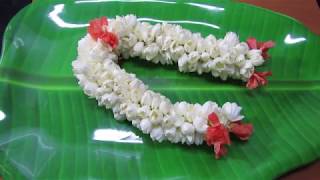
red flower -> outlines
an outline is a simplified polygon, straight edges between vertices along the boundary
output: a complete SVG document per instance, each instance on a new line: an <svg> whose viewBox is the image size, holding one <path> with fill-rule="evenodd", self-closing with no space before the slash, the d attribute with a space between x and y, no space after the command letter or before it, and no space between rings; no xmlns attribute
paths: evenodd
<svg viewBox="0 0 320 180"><path fill-rule="evenodd" d="M216 143L215 145L214 143L215 158L218 159L222 156L226 155L227 153L227 148L220 143Z"/></svg>
<svg viewBox="0 0 320 180"><path fill-rule="evenodd" d="M100 38L104 43L109 44L112 48L116 48L118 44L118 39L116 35L114 33L110 32L105 32Z"/></svg>
<svg viewBox="0 0 320 180"><path fill-rule="evenodd" d="M271 76L273 74L270 71L268 72L254 72L249 79L246 85L246 86L248 89L252 89L256 88L261 85L266 85L268 82L266 78L267 76Z"/></svg>
<svg viewBox="0 0 320 180"><path fill-rule="evenodd" d="M211 127L210 125L207 129L206 136L205 138L208 145L211 146L213 145L214 147L215 154L216 158L218 158L227 153L227 149L223 146L226 144L230 145L231 143L228 130L224 127L224 125L219 122L219 119L217 115L213 112L208 117Z"/></svg>
<svg viewBox="0 0 320 180"><path fill-rule="evenodd" d="M88 29L88 31L91 36L94 40L96 40L102 36L106 30L107 24L108 26L108 21L106 17L102 17L99 19L93 19L95 20L90 21Z"/></svg>
<svg viewBox="0 0 320 180"><path fill-rule="evenodd" d="M265 59L269 58L269 54L268 56L267 51L275 45L273 41L261 42L256 42L258 41L254 38L248 38L247 41L247 43L250 49L260 49L262 51L262 55L264 59Z"/></svg>
<svg viewBox="0 0 320 180"><path fill-rule="evenodd" d="M215 143L228 144L228 145L232 143L231 142L229 136L228 130L221 124L215 126L211 126L207 128L206 139L208 145L214 145Z"/></svg>
<svg viewBox="0 0 320 180"><path fill-rule="evenodd" d="M212 112L211 115L210 113L208 117L210 125L220 124L220 122L218 116L217 117L216 113Z"/></svg>
<svg viewBox="0 0 320 180"><path fill-rule="evenodd" d="M248 140L251 135L252 135L253 129L253 125L251 124L243 124L240 122L236 122L238 123L231 123L230 126L230 132L231 132L236 135L239 139L244 140Z"/></svg>
<svg viewBox="0 0 320 180"><path fill-rule="evenodd" d="M115 47L119 44L117 36L114 33L110 32L107 31L108 21L106 17L102 17L99 19L95 19L91 21L90 21L88 29L88 31L91 36L94 40L101 39L105 44L109 44L112 48L117 48Z"/></svg>

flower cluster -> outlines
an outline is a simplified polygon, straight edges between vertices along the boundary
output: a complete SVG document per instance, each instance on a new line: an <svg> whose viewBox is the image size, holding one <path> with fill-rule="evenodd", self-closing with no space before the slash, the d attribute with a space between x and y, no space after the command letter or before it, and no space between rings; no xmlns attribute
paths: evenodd
<svg viewBox="0 0 320 180"><path fill-rule="evenodd" d="M267 50L273 46L272 42L263 43L257 42L252 38L248 39L248 42L240 42L238 36L232 32L227 33L223 39L217 39L214 35L209 35L205 38L201 37L200 33L194 33L177 25L164 23L160 23L152 25L146 22L140 22L133 14L121 17L117 16L115 19L111 19L108 26L108 30L118 35L119 39L119 46L116 51L124 58L134 57L138 57L154 63L169 64L178 64L179 72L196 72L199 74L206 73L210 73L215 77L219 77L225 81L227 78L240 79L247 82L255 71L255 67L263 64L267 55Z"/></svg>
<svg viewBox="0 0 320 180"><path fill-rule="evenodd" d="M227 148L223 145L230 145L231 141L229 136L229 132L233 133L234 134L241 140L248 140L251 135L253 131L253 127L252 124L242 124L239 118L232 119L228 119L227 124L222 124L220 119L218 115L214 112L212 112L208 117L209 122L209 126L206 133L206 141L209 146L214 146L214 150L216 158L219 158L227 153ZM226 103L222 108L223 110L225 105L226 106L230 106L227 108L231 111L240 111L241 109L235 104ZM226 113L226 115L230 115L230 113Z"/></svg>
<svg viewBox="0 0 320 180"><path fill-rule="evenodd" d="M96 40L99 39L101 39L104 43L109 45L113 48L114 48L118 45L118 41L117 37L114 33L107 31L108 21L106 17L102 17L101 19L96 19L91 21L89 27L88 26L88 31L92 38Z"/></svg>
<svg viewBox="0 0 320 180"><path fill-rule="evenodd" d="M128 51L123 51L121 48L131 43L129 39L125 45L123 36L127 33L128 29L116 30L118 26L114 23L120 22L133 27L137 25L134 16L125 16L125 22L119 21L112 21L109 23L101 22L90 24L89 30L95 26L95 31L89 31L89 35L87 35L78 42L78 54L77 59L72 62L73 71L85 93L90 97L95 98L100 106L112 109L115 119L120 120L128 120L136 127L146 134L150 134L151 139L160 142L167 140L174 143L193 144L200 145L205 141L210 146L214 146L215 154L217 158L225 154L227 150L225 146L231 143L229 136L229 132L233 133L243 140L247 140L252 132L252 125L248 124L242 124L241 120L245 117L240 114L241 108L235 103L226 102L221 108L214 102L208 101L203 104L191 104L184 101L173 103L166 97L158 93L149 90L147 86L133 74L128 73L117 64L119 53L128 53ZM105 41L97 35L99 31L98 27L105 28L104 24L108 24L106 32L111 32L116 31L119 36L114 39L121 39L118 47L113 46ZM147 53L145 58L152 60L152 53ZM142 35L148 39L149 35ZM135 48L130 50L136 53Z"/></svg>

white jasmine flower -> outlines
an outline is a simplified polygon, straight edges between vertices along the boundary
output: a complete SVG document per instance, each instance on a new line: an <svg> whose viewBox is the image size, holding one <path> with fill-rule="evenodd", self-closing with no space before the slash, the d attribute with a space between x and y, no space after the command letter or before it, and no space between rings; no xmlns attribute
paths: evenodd
<svg viewBox="0 0 320 180"><path fill-rule="evenodd" d="M210 54L206 52L203 52L201 55L201 60L205 62L209 61L210 59Z"/></svg>
<svg viewBox="0 0 320 180"><path fill-rule="evenodd" d="M128 29L131 30L134 28L137 23L137 19L136 16L132 15L128 15L124 17L125 21L125 23Z"/></svg>
<svg viewBox="0 0 320 180"><path fill-rule="evenodd" d="M154 95L156 96L153 96L151 103L151 108L156 109L158 109L160 105L161 101L161 100L160 96Z"/></svg>
<svg viewBox="0 0 320 180"><path fill-rule="evenodd" d="M190 135L193 134L195 129L194 128L192 124L188 123L183 123L181 127L181 132L186 135Z"/></svg>
<svg viewBox="0 0 320 180"><path fill-rule="evenodd" d="M247 54L248 57L253 65L256 66L262 65L264 62L264 60L261 54L261 50L260 50L252 49L254 50L250 50Z"/></svg>
<svg viewBox="0 0 320 180"><path fill-rule="evenodd" d="M106 57L108 53L106 49L107 49L103 44L102 42L98 41L98 42L91 50L89 54L90 54L90 55L93 59L94 60L98 61L103 59L106 58Z"/></svg>
<svg viewBox="0 0 320 180"><path fill-rule="evenodd" d="M187 71L185 69L185 68L188 62L189 60L190 62L190 57L187 55L185 54L181 56L178 61L179 70L183 72Z"/></svg>
<svg viewBox="0 0 320 180"><path fill-rule="evenodd" d="M157 60L162 64L172 64L172 60L170 59L172 59L169 52L161 52L161 54L162 55L158 56L157 57L161 58Z"/></svg>
<svg viewBox="0 0 320 180"><path fill-rule="evenodd" d="M189 145L193 144L194 142L194 136L192 135L187 135L186 138L186 144Z"/></svg>
<svg viewBox="0 0 320 180"><path fill-rule="evenodd" d="M152 27L151 32L152 33L150 33L152 37L156 37L160 35L161 31L161 25L160 24L156 24Z"/></svg>
<svg viewBox="0 0 320 180"><path fill-rule="evenodd" d="M163 114L167 114L170 110L171 106L172 107L170 102L165 100L166 101L161 101L161 103L159 105L159 111L163 113Z"/></svg>
<svg viewBox="0 0 320 180"><path fill-rule="evenodd" d="M119 121L122 121L126 119L125 115L121 114L118 112L113 112L114 116L115 119Z"/></svg>
<svg viewBox="0 0 320 180"><path fill-rule="evenodd" d="M172 55L172 59L175 61L177 61L185 52L183 46L179 45L181 46L178 46L170 48L170 51Z"/></svg>
<svg viewBox="0 0 320 180"><path fill-rule="evenodd" d="M137 116L141 118L145 118L149 115L147 114L150 114L150 108L147 106L143 106L141 107L136 111L138 111Z"/></svg>
<svg viewBox="0 0 320 180"><path fill-rule="evenodd" d="M196 45L193 40L188 40L184 45L184 47L185 51L189 53L195 50L196 46Z"/></svg>
<svg viewBox="0 0 320 180"><path fill-rule="evenodd" d="M138 107L139 109L138 105L134 104L129 104L131 105L128 105L125 111L126 111L126 116L129 121L132 120L136 119L138 118L137 114L138 116Z"/></svg>
<svg viewBox="0 0 320 180"><path fill-rule="evenodd" d="M198 62L197 61L200 59L200 55L199 52L195 51L191 52L189 55L190 59L189 59L188 63L194 64Z"/></svg>
<svg viewBox="0 0 320 180"><path fill-rule="evenodd" d="M207 50L208 48L207 42L203 39L201 38L199 38L197 42L197 47L196 48L197 52L201 53Z"/></svg>
<svg viewBox="0 0 320 180"><path fill-rule="evenodd" d="M84 92L88 95L92 97L95 96L97 88L98 88L98 85L95 83L88 81L87 81L83 88L84 88Z"/></svg>
<svg viewBox="0 0 320 180"><path fill-rule="evenodd" d="M171 116L171 119L170 119L174 124L175 127L181 127L184 122L184 118L178 115Z"/></svg>
<svg viewBox="0 0 320 180"><path fill-rule="evenodd" d="M231 47L232 47L239 43L239 41L238 37L235 33L231 32L228 32L224 38L224 42L227 44Z"/></svg>
<svg viewBox="0 0 320 180"><path fill-rule="evenodd" d="M155 37L156 40L154 41L158 44L159 48L160 46L161 48L164 43L165 36L164 35L160 35Z"/></svg>
<svg viewBox="0 0 320 180"><path fill-rule="evenodd" d="M174 108L175 112L179 115L182 115L186 113L188 108L188 104L184 101L180 102L176 102L178 103L174 104Z"/></svg>
<svg viewBox="0 0 320 180"><path fill-rule="evenodd" d="M82 61L77 60L72 62L73 69L75 73L86 73L87 69L87 67L86 63Z"/></svg>
<svg viewBox="0 0 320 180"><path fill-rule="evenodd" d="M108 31L115 33L119 36L117 37L122 37L128 34L128 28L127 30L126 25L124 21L121 20L124 19L118 16L117 15L115 20L110 20L108 25L107 28Z"/></svg>
<svg viewBox="0 0 320 180"><path fill-rule="evenodd" d="M234 48L237 54L245 54L249 51L249 47L248 47L247 43L242 42L238 44L234 47Z"/></svg>
<svg viewBox="0 0 320 180"><path fill-rule="evenodd" d="M200 134L196 133L194 137L194 143L197 145L201 145L203 142L203 134Z"/></svg>
<svg viewBox="0 0 320 180"><path fill-rule="evenodd" d="M138 42L134 45L133 50L133 55L135 56L139 56L142 52L144 48L144 43L142 42Z"/></svg>
<svg viewBox="0 0 320 180"><path fill-rule="evenodd" d="M163 115L159 112L156 110L151 110L149 113L149 117L151 122L153 123L151 124L156 124L154 125L161 123L162 119L163 119Z"/></svg>
<svg viewBox="0 0 320 180"><path fill-rule="evenodd" d="M177 128L175 135L171 140L171 142L175 143L182 142L183 134L182 136L181 130L180 132Z"/></svg>
<svg viewBox="0 0 320 180"><path fill-rule="evenodd" d="M208 46L212 46L212 45L216 44L217 40L216 40L215 36L214 36L210 34L211 35L208 35L205 39L206 43L207 41Z"/></svg>
<svg viewBox="0 0 320 180"><path fill-rule="evenodd" d="M206 119L202 117L198 116L194 119L193 123L195 130L199 133L205 133L208 127L207 123L208 125L207 119Z"/></svg>
<svg viewBox="0 0 320 180"><path fill-rule="evenodd" d="M243 66L240 71L240 74L244 77L248 79L253 73L254 72L254 68L253 64L248 61L245 61L245 64Z"/></svg>
<svg viewBox="0 0 320 180"><path fill-rule="evenodd" d="M219 40L217 43L217 47L219 51L220 55L225 55L223 54L229 53L229 52L231 48L228 43L222 40Z"/></svg>
<svg viewBox="0 0 320 180"><path fill-rule="evenodd" d="M221 72L223 71L225 67L225 63L223 58L216 58L213 62L212 64L209 64L209 68L212 70L219 71L217 72Z"/></svg>
<svg viewBox="0 0 320 180"><path fill-rule="evenodd" d="M126 119L125 114L120 113L120 105L119 104L115 104L117 105L113 106L112 110L114 115L114 118L117 120L121 121Z"/></svg>
<svg viewBox="0 0 320 180"><path fill-rule="evenodd" d="M146 58L147 61L148 59L148 61L156 57L158 53L159 49L159 47L154 43L151 44L147 46L146 47L143 51L143 53Z"/></svg>
<svg viewBox="0 0 320 180"><path fill-rule="evenodd" d="M150 136L152 139L153 140L155 140L161 142L164 140L164 133L162 128L160 127L155 127L157 128L153 128L151 131Z"/></svg>
<svg viewBox="0 0 320 180"><path fill-rule="evenodd" d="M161 45L162 46L161 50L164 51L170 50L169 49L170 47L173 42L172 37L169 36L165 36Z"/></svg>
<svg viewBox="0 0 320 180"><path fill-rule="evenodd" d="M115 93L110 93L112 94L106 94L100 97L100 104L105 104L107 108L111 108L113 106L117 103L119 102L119 98L116 94L115 96Z"/></svg>
<svg viewBox="0 0 320 180"><path fill-rule="evenodd" d="M235 103L226 102L222 107L222 112L228 119L228 120L233 122L241 120L245 117L241 115L240 116L240 112L242 108L240 107Z"/></svg>
<svg viewBox="0 0 320 180"><path fill-rule="evenodd" d="M149 28L151 28L150 24L149 24L145 22L141 22L143 23L137 23L136 27L135 25L134 33L140 41L145 41L143 42L147 43L149 35Z"/></svg>
<svg viewBox="0 0 320 180"><path fill-rule="evenodd" d="M244 55L242 54L240 54L236 59L236 60L235 64L239 67L243 67L245 63L246 60Z"/></svg>
<svg viewBox="0 0 320 180"><path fill-rule="evenodd" d="M174 138L174 137L176 133L176 128L174 127L170 127L172 128L164 129L164 133L165 135L168 139L173 138Z"/></svg>
<svg viewBox="0 0 320 180"><path fill-rule="evenodd" d="M122 40L122 47L128 49L134 46L137 42L137 38L134 34L130 33L128 37L124 37Z"/></svg>
<svg viewBox="0 0 320 180"><path fill-rule="evenodd" d="M151 95L150 91L146 91L143 95L141 99L141 102L142 104L150 106L152 102L152 93Z"/></svg>
<svg viewBox="0 0 320 180"><path fill-rule="evenodd" d="M152 123L147 119L143 119L142 121L141 119L140 126L140 127L143 133L148 134L151 132L152 127Z"/></svg>
<svg viewBox="0 0 320 180"><path fill-rule="evenodd" d="M204 116L206 119L210 113L215 112L217 111L218 107L217 103L210 101L208 101L204 103L202 107L201 112Z"/></svg>

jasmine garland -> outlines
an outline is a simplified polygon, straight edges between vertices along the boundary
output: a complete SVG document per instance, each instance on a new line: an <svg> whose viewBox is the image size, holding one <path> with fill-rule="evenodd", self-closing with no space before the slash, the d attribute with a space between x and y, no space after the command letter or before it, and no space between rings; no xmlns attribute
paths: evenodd
<svg viewBox="0 0 320 180"><path fill-rule="evenodd" d="M251 89L267 84L266 76L272 75L270 72L264 73L256 73L255 68L263 64L268 56L266 51L274 45L271 41L264 43L257 42L254 38L249 38L247 42L240 42L238 36L232 32L228 32L223 39L218 39L212 35L203 38L200 33L194 33L178 25L163 23L158 23L153 25L146 22L139 22L133 14L121 17L117 16L115 19L111 19L106 27L108 31L116 34L119 40L119 45L115 50L116 54L120 55L125 59L132 57L138 57L157 64L177 64L179 72L197 72L198 74L207 73L211 73L213 77L218 77L224 80L230 78L235 79L239 79L247 83L247 87Z"/></svg>
<svg viewBox="0 0 320 180"><path fill-rule="evenodd" d="M220 107L214 102L208 101L203 104L191 104L183 101L174 103L164 96L148 89L146 85L133 74L128 73L117 64L120 55L125 58L137 56L155 63L167 64L178 63L179 71L190 72L210 72L224 79L229 77L247 80L254 72L254 66L263 63L262 50L249 50L247 43L239 43L237 36L233 33L228 33L224 39L218 41L211 35L204 39L198 34L193 34L177 25L161 24L151 25L147 23L137 22L135 15L124 16L108 22L106 18L97 19L90 22L87 35L78 42L78 57L72 63L74 73L85 93L90 97L95 98L100 106L112 109L116 120L127 120L146 134L150 134L151 139L160 142L167 140L174 143L193 144L200 145L205 141L209 146L213 146L217 158L227 153L225 146L230 144L229 133L233 133L242 140L247 140L253 131L252 125L240 123L244 116L240 115L241 108L235 103L227 102ZM221 63L217 65L217 57ZM210 62L216 65L209 66Z"/></svg>

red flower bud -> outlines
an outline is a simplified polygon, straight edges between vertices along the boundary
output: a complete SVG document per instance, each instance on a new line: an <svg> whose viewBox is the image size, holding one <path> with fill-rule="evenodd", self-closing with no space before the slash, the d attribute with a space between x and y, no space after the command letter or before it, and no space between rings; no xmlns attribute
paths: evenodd
<svg viewBox="0 0 320 180"><path fill-rule="evenodd" d="M268 72L254 72L250 77L246 85L246 86L248 89L252 89L257 88L257 87L262 85L266 85L268 82L266 78L267 76L271 76L273 74L270 71Z"/></svg>
<svg viewBox="0 0 320 180"><path fill-rule="evenodd" d="M118 43L118 38L114 33L110 32L107 31L108 22L106 17L102 17L99 19L95 19L91 21L90 21L88 29L88 31L91 36L94 40L100 39L104 42L103 43L110 45L113 49L114 47L115 49L119 42Z"/></svg>
<svg viewBox="0 0 320 180"><path fill-rule="evenodd" d="M108 24L107 18L106 17L102 17L99 19L95 19L91 21L90 21L88 29L88 31L91 36L94 40L96 40L102 36L104 32L105 32L103 27L106 27Z"/></svg>
<svg viewBox="0 0 320 180"><path fill-rule="evenodd" d="M224 125L220 123L219 119L216 113L212 112L208 117L210 125L207 129L206 135L205 137L206 141L209 146L214 146L215 157L218 159L219 158L227 153L227 150L225 146L223 145L230 145L231 143L228 130L224 126Z"/></svg>
<svg viewBox="0 0 320 180"><path fill-rule="evenodd" d="M253 131L253 125L251 124L241 124L240 122L238 123L231 123L230 126L230 132L236 135L239 139L244 140L248 140L251 135L252 135Z"/></svg>
<svg viewBox="0 0 320 180"><path fill-rule="evenodd" d="M222 156L226 155L227 153L227 149L223 144L217 143L215 145L214 143L215 158L218 159Z"/></svg>
<svg viewBox="0 0 320 180"><path fill-rule="evenodd" d="M275 45L273 41L261 42L256 42L258 41L254 38L248 38L247 41L247 43L250 49L258 49L262 51L262 55L264 59L265 59L269 58L269 54L268 56L267 51Z"/></svg>
<svg viewBox="0 0 320 180"><path fill-rule="evenodd" d="M220 124L219 118L218 117L216 113L215 112L211 112L213 113L209 114L208 118L209 122L212 126L219 124Z"/></svg>
<svg viewBox="0 0 320 180"><path fill-rule="evenodd" d="M100 38L105 44L109 44L112 48L116 48L118 44L118 39L116 35L114 33L110 32L105 32Z"/></svg>

